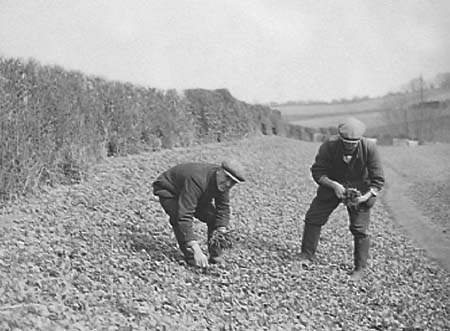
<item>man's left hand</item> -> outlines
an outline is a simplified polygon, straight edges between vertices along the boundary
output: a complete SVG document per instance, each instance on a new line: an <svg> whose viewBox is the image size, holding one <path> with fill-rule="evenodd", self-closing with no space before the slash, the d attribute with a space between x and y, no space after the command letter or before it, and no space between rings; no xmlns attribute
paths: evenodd
<svg viewBox="0 0 450 331"><path fill-rule="evenodd" d="M220 226L222 227L217 227L213 232L211 236L208 241L208 245L222 249L230 249L232 246L232 239L230 235L230 231L226 227Z"/></svg>
<svg viewBox="0 0 450 331"><path fill-rule="evenodd" d="M350 208L356 208L361 204L367 202L372 196L372 195L371 191L366 192L363 196L357 189L351 188L347 188L346 192L345 197L343 201L346 206Z"/></svg>
<svg viewBox="0 0 450 331"><path fill-rule="evenodd" d="M362 203L364 203L368 201L371 197L372 195L370 191L368 192L367 193L356 198L355 204L358 205Z"/></svg>

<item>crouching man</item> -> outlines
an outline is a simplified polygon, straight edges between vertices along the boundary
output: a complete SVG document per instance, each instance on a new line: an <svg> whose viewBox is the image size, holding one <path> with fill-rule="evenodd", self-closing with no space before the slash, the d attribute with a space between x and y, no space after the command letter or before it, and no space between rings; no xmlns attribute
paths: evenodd
<svg viewBox="0 0 450 331"><path fill-rule="evenodd" d="M163 173L153 182L153 195L158 196L162 207L167 214L179 246L187 263L192 266L207 267L209 263L222 263L222 249L212 244L210 239L216 231L226 232L230 221L230 189L236 184L245 181L243 167L234 160L226 160L220 165L205 163L185 163L174 166ZM199 245L198 239L193 232L193 223L194 217L207 224L209 260L203 252Z"/></svg>
<svg viewBox="0 0 450 331"><path fill-rule="evenodd" d="M346 204L350 222L350 229L354 239L354 269L352 273L352 278L359 281L364 275L364 271L367 265L370 241L368 231L370 220L370 209L374 204L378 193L382 188L385 182L381 161L375 143L363 137L365 130L365 125L355 118L350 117L338 125L338 136L331 137L321 145L311 168L312 176L318 185L317 194L313 200L306 214L301 249L300 261L305 264L313 260L319 241L322 226L327 222L330 215L342 201ZM348 192L357 193L348 201Z"/></svg>

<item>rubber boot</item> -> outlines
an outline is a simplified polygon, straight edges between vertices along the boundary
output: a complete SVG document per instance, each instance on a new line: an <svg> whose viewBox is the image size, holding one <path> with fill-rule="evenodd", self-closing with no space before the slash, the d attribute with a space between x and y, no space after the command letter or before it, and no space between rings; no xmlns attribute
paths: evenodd
<svg viewBox="0 0 450 331"><path fill-rule="evenodd" d="M370 237L354 237L354 269L351 275L351 278L356 281L360 280L365 277L365 272L367 265L367 261L369 257Z"/></svg>
<svg viewBox="0 0 450 331"><path fill-rule="evenodd" d="M304 229L302 237L301 253L299 258L301 263L305 265L309 265L314 259L315 253L319 242L321 230L321 226L316 226L310 225L305 223Z"/></svg>

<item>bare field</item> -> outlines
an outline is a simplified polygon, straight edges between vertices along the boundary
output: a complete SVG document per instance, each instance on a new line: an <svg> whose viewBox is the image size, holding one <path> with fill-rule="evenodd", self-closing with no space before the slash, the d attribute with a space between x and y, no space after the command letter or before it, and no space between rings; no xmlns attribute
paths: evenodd
<svg viewBox="0 0 450 331"><path fill-rule="evenodd" d="M402 147L386 146L380 147L380 151L383 158L383 163L388 167L392 169L394 175L397 176L406 183L403 194L414 202L415 206L429 219L447 241L450 245L450 212L449 208L450 204L450 196L448 193L450 190L450 144L438 143L436 144L421 145L416 147Z"/></svg>
<svg viewBox="0 0 450 331"><path fill-rule="evenodd" d="M406 176L414 181L429 180L434 180L438 181L450 179L450 144L440 143L433 144L427 144L409 148L405 147L385 146L379 148L381 152L384 160L383 161L396 167L400 172L402 176Z"/></svg>

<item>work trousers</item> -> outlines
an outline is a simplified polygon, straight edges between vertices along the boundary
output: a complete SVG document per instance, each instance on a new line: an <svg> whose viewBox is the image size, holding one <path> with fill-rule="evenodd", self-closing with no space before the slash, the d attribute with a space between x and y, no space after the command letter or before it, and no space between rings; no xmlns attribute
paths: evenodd
<svg viewBox="0 0 450 331"><path fill-rule="evenodd" d="M164 210L169 216L169 221L171 225L178 243L178 245L184 256L186 260L193 260L193 255L192 251L187 248L185 240L179 227L178 220L178 203L177 199L173 198L167 198L159 197L160 203ZM213 204L206 204L198 207L193 216L202 222L207 224L208 232L208 241L216 227L216 210ZM209 253L212 258L220 256L222 252L220 249L213 247L208 246Z"/></svg>
<svg viewBox="0 0 450 331"><path fill-rule="evenodd" d="M313 258L319 243L321 228L328 220L331 213L337 208L341 201L335 197L324 200L320 199L316 196L313 200L305 216L305 224L302 241L302 253L306 254L308 257ZM370 238L368 232L370 221L370 208L374 205L376 198L372 197L366 202L361 204L357 207L347 208L350 223L349 227L354 239L354 259L355 269L360 269L366 267L369 254Z"/></svg>

